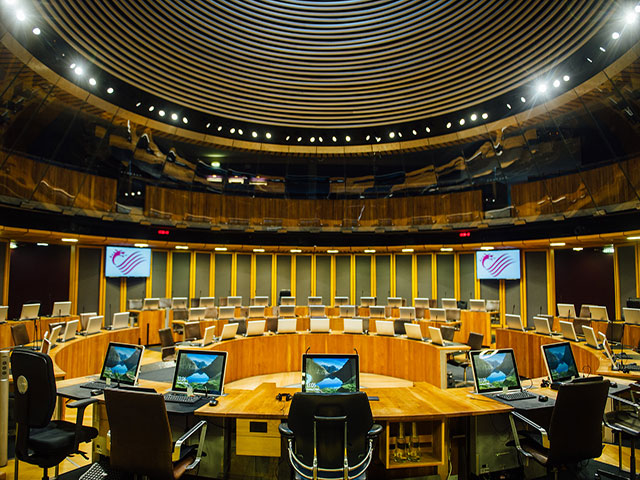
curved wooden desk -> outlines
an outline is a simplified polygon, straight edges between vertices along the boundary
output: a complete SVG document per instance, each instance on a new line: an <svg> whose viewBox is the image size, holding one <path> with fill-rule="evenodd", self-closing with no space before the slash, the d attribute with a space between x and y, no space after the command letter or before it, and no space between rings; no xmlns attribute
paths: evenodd
<svg viewBox="0 0 640 480"><path fill-rule="evenodd" d="M441 388L446 388L446 356L449 352L469 349L463 345L457 345L442 347L423 342L397 337L389 337L373 335L357 335L338 333L322 334L299 333L277 335L273 334L229 340L211 345L208 349L228 351L229 355L225 380L229 382L248 377L282 372L301 371L302 367L301 362L302 356L308 349L310 353L358 353L360 357L360 371L400 378L416 382L426 382Z"/></svg>

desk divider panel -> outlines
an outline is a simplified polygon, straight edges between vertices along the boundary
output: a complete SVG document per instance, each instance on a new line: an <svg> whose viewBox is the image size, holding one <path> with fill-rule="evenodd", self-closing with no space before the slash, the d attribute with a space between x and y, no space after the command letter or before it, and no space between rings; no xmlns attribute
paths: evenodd
<svg viewBox="0 0 640 480"><path fill-rule="evenodd" d="M296 258L296 286L295 290L296 302L299 305L307 305L307 297L311 296L311 261L312 257L309 255L298 255Z"/></svg>
<svg viewBox="0 0 640 480"><path fill-rule="evenodd" d="M151 298L163 298L167 297L166 286L167 263L168 253L164 251L152 251L152 257Z"/></svg>
<svg viewBox="0 0 640 480"><path fill-rule="evenodd" d="M316 289L315 296L321 296L323 300L323 305L330 305L331 297L331 256L319 255L316 258ZM308 299L297 299L297 303L300 305L307 305Z"/></svg>

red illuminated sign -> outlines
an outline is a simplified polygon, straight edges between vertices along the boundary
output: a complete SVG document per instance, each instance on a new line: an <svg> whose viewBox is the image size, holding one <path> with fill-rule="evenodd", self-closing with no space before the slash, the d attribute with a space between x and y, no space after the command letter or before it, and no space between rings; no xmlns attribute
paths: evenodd
<svg viewBox="0 0 640 480"><path fill-rule="evenodd" d="M156 231L160 235L169 235L169 230L160 229Z"/></svg>

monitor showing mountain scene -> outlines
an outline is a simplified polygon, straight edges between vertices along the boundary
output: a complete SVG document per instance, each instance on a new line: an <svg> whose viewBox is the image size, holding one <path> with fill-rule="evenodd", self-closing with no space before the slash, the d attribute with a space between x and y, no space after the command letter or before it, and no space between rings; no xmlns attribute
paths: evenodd
<svg viewBox="0 0 640 480"><path fill-rule="evenodd" d="M109 379L113 382L122 383L128 385L135 385L139 372L142 357L145 346L111 342L108 347L105 357L101 373L100 379L104 381Z"/></svg>
<svg viewBox="0 0 640 480"><path fill-rule="evenodd" d="M302 392L330 393L355 392L359 391L359 359L358 355L350 354L304 354L302 361L303 368L302 375Z"/></svg>
<svg viewBox="0 0 640 480"><path fill-rule="evenodd" d="M179 349L178 353L174 375L172 390L180 392L186 392L190 386L194 393L205 393L211 395L221 395L223 390L224 380L226 365L227 352L217 351L195 350Z"/></svg>

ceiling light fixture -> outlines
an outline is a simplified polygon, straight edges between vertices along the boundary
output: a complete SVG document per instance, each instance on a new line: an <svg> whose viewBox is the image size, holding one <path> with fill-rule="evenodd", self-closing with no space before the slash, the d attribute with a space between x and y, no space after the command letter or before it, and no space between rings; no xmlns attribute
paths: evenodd
<svg viewBox="0 0 640 480"><path fill-rule="evenodd" d="M265 251L265 249L261 248L254 248L253 251L255 253L264 253Z"/></svg>
<svg viewBox="0 0 640 480"><path fill-rule="evenodd" d="M110 86L107 90L108 95L109 94L113 94L114 93L114 89L111 87Z"/></svg>
<svg viewBox="0 0 640 480"><path fill-rule="evenodd" d="M483 246L482 245L481 250L485 251L489 251L494 250L495 247L491 246Z"/></svg>
<svg viewBox="0 0 640 480"><path fill-rule="evenodd" d="M188 246L184 245L177 245L176 244L175 249L180 250L188 250L189 248Z"/></svg>
<svg viewBox="0 0 640 480"><path fill-rule="evenodd" d="M403 248L402 251L404 253L413 253L414 251L414 249L412 248Z"/></svg>
<svg viewBox="0 0 640 480"><path fill-rule="evenodd" d="M215 247L214 250L217 251L226 251L228 250L227 247Z"/></svg>
<svg viewBox="0 0 640 480"><path fill-rule="evenodd" d="M147 248L149 245L145 243L135 243L134 246L140 248Z"/></svg>
<svg viewBox="0 0 640 480"><path fill-rule="evenodd" d="M331 250L327 250L327 253L331 254L335 254L339 253L339 250L333 249L329 249Z"/></svg>
<svg viewBox="0 0 640 480"><path fill-rule="evenodd" d="M551 242L550 245L552 247L561 247L566 245L566 243L564 242Z"/></svg>
<svg viewBox="0 0 640 480"><path fill-rule="evenodd" d="M78 242L78 239L76 238L62 238L61 241L64 242L74 243Z"/></svg>
<svg viewBox="0 0 640 480"><path fill-rule="evenodd" d="M453 250L453 248L451 247L442 247L441 246L440 251L445 252L452 252Z"/></svg>
<svg viewBox="0 0 640 480"><path fill-rule="evenodd" d="M364 253L370 253L368 254L376 253L376 250L374 249L366 249L365 248Z"/></svg>
<svg viewBox="0 0 640 480"><path fill-rule="evenodd" d="M172 113L171 115L171 119L174 121L178 120L178 115L176 113Z"/></svg>
<svg viewBox="0 0 640 480"><path fill-rule="evenodd" d="M36 27L34 29L33 27L32 33L35 35L40 35L41 33L41 32L40 28Z"/></svg>
<svg viewBox="0 0 640 480"><path fill-rule="evenodd" d="M300 253L303 251L300 249L291 249L290 252L293 253Z"/></svg>

